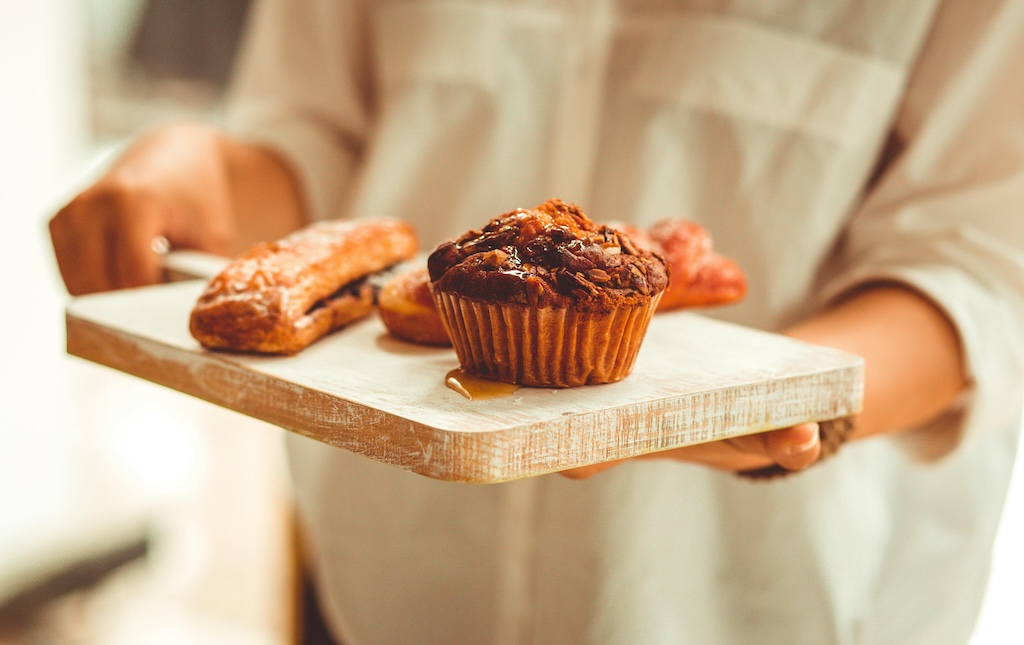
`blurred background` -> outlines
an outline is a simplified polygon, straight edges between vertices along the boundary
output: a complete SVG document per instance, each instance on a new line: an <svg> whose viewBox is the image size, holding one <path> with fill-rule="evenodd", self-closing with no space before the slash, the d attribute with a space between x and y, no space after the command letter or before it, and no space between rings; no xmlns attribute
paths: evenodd
<svg viewBox="0 0 1024 645"><path fill-rule="evenodd" d="M289 515L290 505L280 429L64 354L63 308L67 300L49 246L46 221L115 154L128 135L166 121L187 118L219 119L220 97L248 2L241 0L40 0L0 3L0 210L5 238L0 264L8 280L3 288L0 387L0 644L273 644L293 642L296 593Z"/></svg>
<svg viewBox="0 0 1024 645"><path fill-rule="evenodd" d="M46 220L95 174L132 134L166 121L193 118L218 122L222 92L249 2L245 0L37 0L0 4L0 214L8 242L0 253L0 271L11 279L4 285L0 337L4 342L0 388L0 644L270 644L295 642L296 585L288 487L279 429L64 354L63 308L67 300L49 248ZM1024 643L1024 622L1019 609L1024 598L1024 467L1018 467L998 542L989 596L973 643Z"/></svg>

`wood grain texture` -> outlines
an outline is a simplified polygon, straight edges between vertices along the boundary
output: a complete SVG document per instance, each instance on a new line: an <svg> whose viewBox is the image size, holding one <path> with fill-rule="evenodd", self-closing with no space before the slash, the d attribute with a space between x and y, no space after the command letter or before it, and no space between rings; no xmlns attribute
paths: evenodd
<svg viewBox="0 0 1024 645"><path fill-rule="evenodd" d="M203 286L201 280L81 297L72 302L67 309L67 348L71 354L180 391L341 448L433 478L478 483L503 481L812 421L851 415L861 410L863 367L860 357L688 313L658 314L652 323L632 375L619 383L559 390L526 387L505 398L470 401L444 385L445 373L458 366L453 350L415 346L390 338L375 316L320 341L293 357L267 357L203 350L187 331L189 313Z"/></svg>

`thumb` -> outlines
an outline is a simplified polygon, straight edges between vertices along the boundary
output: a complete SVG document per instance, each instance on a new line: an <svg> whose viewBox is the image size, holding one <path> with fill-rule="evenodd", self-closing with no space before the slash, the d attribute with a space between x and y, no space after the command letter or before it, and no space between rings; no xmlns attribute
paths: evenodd
<svg viewBox="0 0 1024 645"><path fill-rule="evenodd" d="M777 430L766 434L765 441L766 452L771 459L784 468L791 470L800 470L809 466L816 462L820 455L821 449L818 424L811 422Z"/></svg>

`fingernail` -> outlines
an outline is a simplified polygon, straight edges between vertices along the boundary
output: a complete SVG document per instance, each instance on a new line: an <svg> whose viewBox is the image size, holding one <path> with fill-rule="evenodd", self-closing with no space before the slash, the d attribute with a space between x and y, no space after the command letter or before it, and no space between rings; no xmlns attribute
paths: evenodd
<svg viewBox="0 0 1024 645"><path fill-rule="evenodd" d="M812 450L819 441L817 424L813 424L814 430L807 441L801 444L791 445L787 451L789 455L798 455Z"/></svg>

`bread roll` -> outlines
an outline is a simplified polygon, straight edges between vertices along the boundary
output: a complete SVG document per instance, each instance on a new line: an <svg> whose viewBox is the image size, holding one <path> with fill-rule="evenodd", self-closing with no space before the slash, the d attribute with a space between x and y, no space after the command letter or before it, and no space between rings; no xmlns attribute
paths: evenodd
<svg viewBox="0 0 1024 645"><path fill-rule="evenodd" d="M386 283L381 290L378 297L378 311L381 319L388 331L396 337L412 343L434 346L450 346L451 342L437 309L430 290L429 275L425 266L399 274Z"/></svg>

